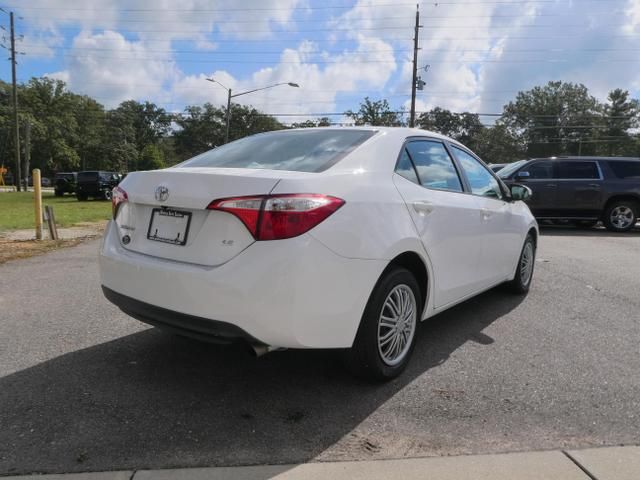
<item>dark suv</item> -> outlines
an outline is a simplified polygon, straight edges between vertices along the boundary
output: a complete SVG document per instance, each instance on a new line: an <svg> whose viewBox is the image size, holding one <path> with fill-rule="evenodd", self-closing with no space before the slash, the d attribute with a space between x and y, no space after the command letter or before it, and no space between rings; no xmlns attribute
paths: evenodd
<svg viewBox="0 0 640 480"><path fill-rule="evenodd" d="M55 174L54 179L54 192L56 196L62 196L66 193L74 194L76 190L77 178L77 172L60 172Z"/></svg>
<svg viewBox="0 0 640 480"><path fill-rule="evenodd" d="M513 183L526 184L534 193L528 201L529 207L537 219L550 220L569 220L584 226L595 225L600 219L608 230L620 232L627 231L633 228L640 215L640 158L607 157L553 157L517 161L508 165L496 174L507 184Z"/></svg>
<svg viewBox="0 0 640 480"><path fill-rule="evenodd" d="M121 177L117 172L99 171L84 171L77 174L77 181L76 196L79 201L85 201L90 197L111 200L111 191L121 181Z"/></svg>

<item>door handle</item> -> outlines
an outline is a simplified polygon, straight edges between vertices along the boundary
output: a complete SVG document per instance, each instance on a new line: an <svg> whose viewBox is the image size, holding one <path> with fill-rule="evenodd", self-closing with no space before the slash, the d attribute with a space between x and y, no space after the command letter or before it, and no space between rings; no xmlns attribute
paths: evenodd
<svg viewBox="0 0 640 480"><path fill-rule="evenodd" d="M434 207L432 206L434 205L429 202L423 201L417 201L412 204L415 211L420 215L424 216L429 214L433 211Z"/></svg>
<svg viewBox="0 0 640 480"><path fill-rule="evenodd" d="M600 185L598 184L588 184L588 187L596 188L596 189L600 188Z"/></svg>
<svg viewBox="0 0 640 480"><path fill-rule="evenodd" d="M481 216L483 220L487 220L491 218L493 216L493 212L487 209L484 209L484 208L480 210Z"/></svg>
<svg viewBox="0 0 640 480"><path fill-rule="evenodd" d="M557 187L557 184L547 184L544 186L549 187Z"/></svg>

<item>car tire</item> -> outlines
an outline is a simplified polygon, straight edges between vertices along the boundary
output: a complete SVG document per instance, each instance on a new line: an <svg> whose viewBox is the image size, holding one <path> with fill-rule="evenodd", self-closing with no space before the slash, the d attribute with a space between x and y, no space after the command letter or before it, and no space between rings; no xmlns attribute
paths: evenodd
<svg viewBox="0 0 640 480"><path fill-rule="evenodd" d="M529 291L533 276L535 264L536 246L534 238L531 234L528 234L526 238L518 260L518 265L514 279L506 283L507 289L516 294L525 294Z"/></svg>
<svg viewBox="0 0 640 480"><path fill-rule="evenodd" d="M61 197L65 194L64 193L63 191L55 190L54 191L54 195L57 197Z"/></svg>
<svg viewBox="0 0 640 480"><path fill-rule="evenodd" d="M102 194L102 198L105 200L111 200L112 196L112 191L110 190L105 190Z"/></svg>
<svg viewBox="0 0 640 480"><path fill-rule="evenodd" d="M372 381L385 381L393 379L402 373L408 364L415 345L417 327L420 320L423 304L419 286L413 274L404 268L394 266L386 271L375 286L366 307L352 348L346 352L346 364L350 371L357 376Z"/></svg>
<svg viewBox="0 0 640 480"><path fill-rule="evenodd" d="M85 194L77 194L76 196L78 201L84 201L88 200L88 196Z"/></svg>
<svg viewBox="0 0 640 480"><path fill-rule="evenodd" d="M634 228L640 214L640 206L638 203L631 200L621 200L613 202L606 207L603 217L603 223L608 230L615 232L626 232Z"/></svg>

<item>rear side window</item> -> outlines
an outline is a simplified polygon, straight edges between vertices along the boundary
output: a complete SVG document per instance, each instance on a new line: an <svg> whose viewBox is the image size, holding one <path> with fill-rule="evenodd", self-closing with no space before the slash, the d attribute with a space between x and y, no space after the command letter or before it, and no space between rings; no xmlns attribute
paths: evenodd
<svg viewBox="0 0 640 480"><path fill-rule="evenodd" d="M420 184L425 187L459 192L463 191L461 182L452 160L447 151L442 143L434 141L413 141L408 143L406 148L416 168L418 175Z"/></svg>
<svg viewBox="0 0 640 480"><path fill-rule="evenodd" d="M409 156L405 148L404 147L397 164L395 172L408 180L409 180L417 184L420 184L413 165Z"/></svg>
<svg viewBox="0 0 640 480"><path fill-rule="evenodd" d="M558 179L599 179L600 177L598 168L596 162L578 161L556 161L556 173L555 177Z"/></svg>
<svg viewBox="0 0 640 480"><path fill-rule="evenodd" d="M627 179L629 178L640 179L640 161L608 161L609 166L616 176L621 179Z"/></svg>
<svg viewBox="0 0 640 480"><path fill-rule="evenodd" d="M250 136L213 149L181 164L180 167L241 168L283 170L305 172L321 172L332 166L357 147L373 136L377 132L369 130L329 129L325 130L289 131L272 132Z"/></svg>

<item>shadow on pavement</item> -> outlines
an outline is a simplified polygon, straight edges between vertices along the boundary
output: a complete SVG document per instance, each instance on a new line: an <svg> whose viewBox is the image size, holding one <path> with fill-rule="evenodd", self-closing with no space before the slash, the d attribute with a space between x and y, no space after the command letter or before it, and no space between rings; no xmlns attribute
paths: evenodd
<svg viewBox="0 0 640 480"><path fill-rule="evenodd" d="M273 353L259 359L252 358L240 347L223 347L195 342L151 329L59 357L0 379L0 475L37 472L61 472L230 465L281 464L309 461L349 433L368 416L415 378L445 362L454 351L470 340L487 346L494 341L481 332L490 324L516 307L523 299L495 289L433 318L419 330L416 348L409 368L400 378L386 384L373 385L354 379L343 369L338 351L286 351Z"/></svg>
<svg viewBox="0 0 640 480"><path fill-rule="evenodd" d="M581 228L568 225L551 225L539 224L541 236L567 236L590 237L610 237L615 238L636 237L640 236L640 224L637 224L631 231L619 233L610 231L601 226L590 228Z"/></svg>

